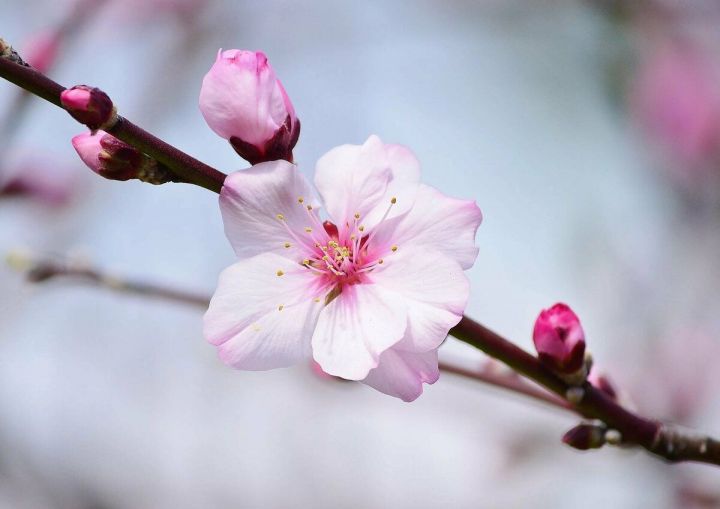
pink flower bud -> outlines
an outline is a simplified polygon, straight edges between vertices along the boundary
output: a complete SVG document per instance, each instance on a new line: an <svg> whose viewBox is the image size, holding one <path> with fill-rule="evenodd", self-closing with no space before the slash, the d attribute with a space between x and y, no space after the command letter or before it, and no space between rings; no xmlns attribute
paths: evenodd
<svg viewBox="0 0 720 509"><path fill-rule="evenodd" d="M600 448L605 444L605 431L604 427L590 424L580 424L567 432L562 438L562 442L578 450L586 450Z"/></svg>
<svg viewBox="0 0 720 509"><path fill-rule="evenodd" d="M79 85L66 90L62 92L60 97L62 105L76 120L84 124L93 131L109 124L115 115L114 107L110 98L102 90L83 85Z"/></svg>
<svg viewBox="0 0 720 509"><path fill-rule="evenodd" d="M562 373L569 374L577 372L583 367L585 348L585 342L584 333L578 318L566 304L558 303L550 308L542 311L536 320L533 333L533 340L540 360L554 370Z"/></svg>
<svg viewBox="0 0 720 509"><path fill-rule="evenodd" d="M144 160L143 155L133 147L102 131L98 131L94 134L84 133L73 138L72 143L75 149L82 160L89 168L102 177L113 180L125 181L137 177Z"/></svg>
<svg viewBox="0 0 720 509"><path fill-rule="evenodd" d="M252 164L267 161L284 159L292 162L292 150L298 140L300 125L291 102L263 52L229 50L219 53L216 61L204 78L200 94L200 109L208 125L220 136L228 140L239 155Z"/></svg>

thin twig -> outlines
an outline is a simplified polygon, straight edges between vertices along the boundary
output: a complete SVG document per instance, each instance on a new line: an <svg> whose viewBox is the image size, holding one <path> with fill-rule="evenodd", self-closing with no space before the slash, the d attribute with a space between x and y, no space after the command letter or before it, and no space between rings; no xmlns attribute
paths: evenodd
<svg viewBox="0 0 720 509"><path fill-rule="evenodd" d="M118 116L116 123L107 129L109 133L165 165L174 173L184 180L218 193L221 189L226 175L219 171L183 152L144 130L123 117ZM0 76L33 94L44 99L54 105L61 107L60 95L66 88L37 71L7 58L0 57ZM9 46L0 38L0 53Z"/></svg>

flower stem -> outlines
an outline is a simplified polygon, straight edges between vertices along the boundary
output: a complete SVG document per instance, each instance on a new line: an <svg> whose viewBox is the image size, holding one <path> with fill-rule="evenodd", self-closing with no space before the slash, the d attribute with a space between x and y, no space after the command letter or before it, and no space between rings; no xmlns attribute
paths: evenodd
<svg viewBox="0 0 720 509"><path fill-rule="evenodd" d="M162 163L183 180L197 185L218 193L221 189L226 175L219 171L183 152L144 130L123 117L118 116L117 122L106 131L121 140L133 146L142 152ZM10 58L0 56L0 76L33 94L61 108L60 95L66 88L41 73ZM0 54L10 46L0 38Z"/></svg>

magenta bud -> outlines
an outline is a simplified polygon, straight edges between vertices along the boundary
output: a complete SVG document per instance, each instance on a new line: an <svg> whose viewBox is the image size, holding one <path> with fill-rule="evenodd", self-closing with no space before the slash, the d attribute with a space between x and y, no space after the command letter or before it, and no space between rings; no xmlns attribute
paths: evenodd
<svg viewBox="0 0 720 509"><path fill-rule="evenodd" d="M580 424L568 431L562 438L562 442L576 449L581 450L597 449L601 447L606 443L605 436L605 428L601 426L590 424Z"/></svg>
<svg viewBox="0 0 720 509"><path fill-rule="evenodd" d="M93 131L107 126L112 121L115 116L115 112L113 104L109 96L99 89L90 87L83 85L78 85L62 92L60 97L62 105L76 120L84 124Z"/></svg>
<svg viewBox="0 0 720 509"><path fill-rule="evenodd" d="M85 164L94 172L107 179L123 181L137 177L145 159L141 153L129 145L103 131L98 131L94 134L84 133L73 138L72 143L78 154Z"/></svg>
<svg viewBox="0 0 720 509"><path fill-rule="evenodd" d="M200 94L200 109L208 125L220 136L228 140L238 154L252 164L268 161L283 159L293 162L292 150L297 142L300 131L300 123L296 116L293 105L264 53L258 51L228 50L219 53L215 63L204 78Z"/></svg>
<svg viewBox="0 0 720 509"><path fill-rule="evenodd" d="M536 320L533 333L533 339L540 361L555 371L565 374L571 374L579 371L584 367L585 349L585 340L584 333L578 318L568 305L558 303L550 308L542 311Z"/></svg>

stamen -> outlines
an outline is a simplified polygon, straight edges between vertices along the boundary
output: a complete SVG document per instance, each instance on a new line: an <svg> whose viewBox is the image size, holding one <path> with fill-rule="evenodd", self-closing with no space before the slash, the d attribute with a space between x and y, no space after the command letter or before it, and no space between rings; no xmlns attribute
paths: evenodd
<svg viewBox="0 0 720 509"><path fill-rule="evenodd" d="M396 197L392 197L390 201L391 201L391 205L392 203L393 205L397 203L397 199Z"/></svg>
<svg viewBox="0 0 720 509"><path fill-rule="evenodd" d="M398 250L398 246L397 245L393 245L391 248L392 253L393 252L396 252Z"/></svg>
<svg viewBox="0 0 720 509"><path fill-rule="evenodd" d="M291 243L287 242L284 243L284 248L286 248L287 249L291 247Z"/></svg>
<svg viewBox="0 0 720 509"><path fill-rule="evenodd" d="M360 213L358 212L357 212L354 214L354 218L357 219L361 218L360 217Z"/></svg>
<svg viewBox="0 0 720 509"><path fill-rule="evenodd" d="M304 198L302 197L298 197L298 203L303 204L304 202Z"/></svg>
<svg viewBox="0 0 720 509"><path fill-rule="evenodd" d="M278 311L282 311L284 307L285 306L281 304L281 305L278 306Z"/></svg>
<svg viewBox="0 0 720 509"><path fill-rule="evenodd" d="M278 270L276 273L277 276L280 277L284 275L284 272L282 270Z"/></svg>
<svg viewBox="0 0 720 509"><path fill-rule="evenodd" d="M284 215L278 213L276 216L277 219L281 221L284 221L285 219Z"/></svg>

